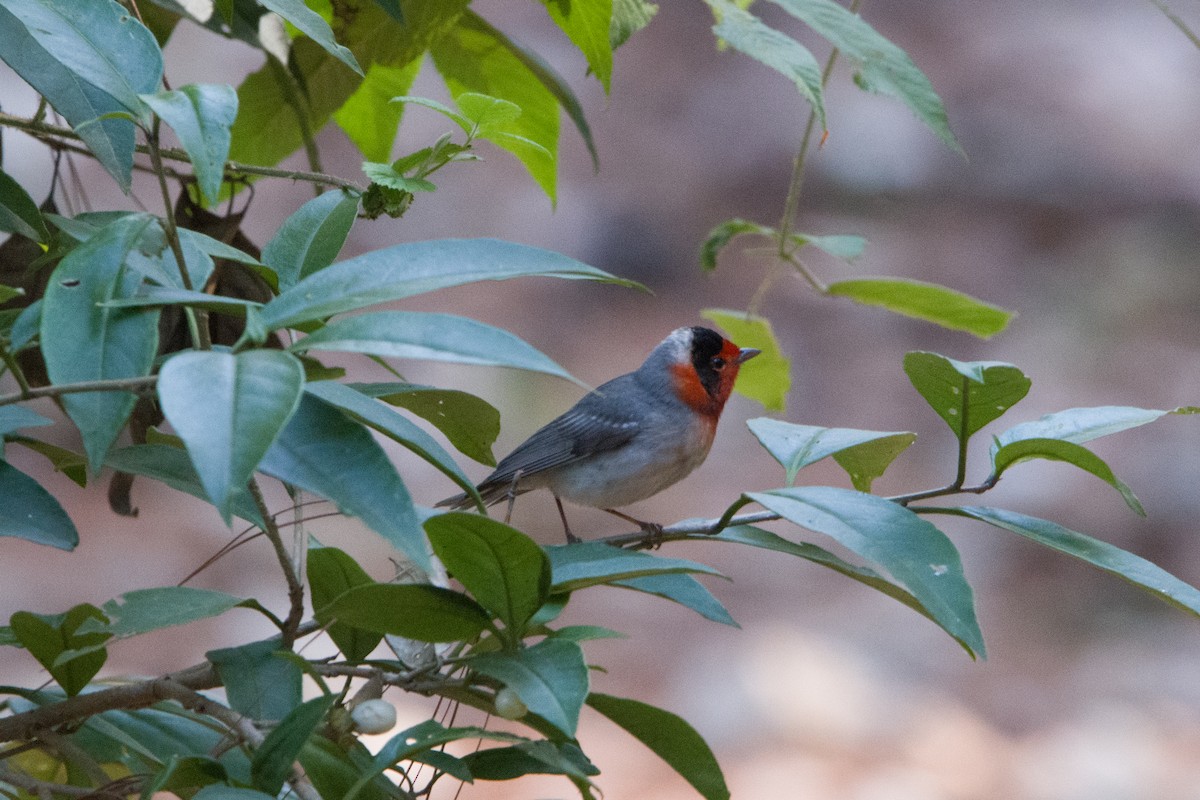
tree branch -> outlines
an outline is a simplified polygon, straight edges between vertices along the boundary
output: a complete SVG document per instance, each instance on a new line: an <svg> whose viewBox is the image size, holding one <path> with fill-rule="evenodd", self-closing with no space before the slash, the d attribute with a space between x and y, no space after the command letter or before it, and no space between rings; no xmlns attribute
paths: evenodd
<svg viewBox="0 0 1200 800"><path fill-rule="evenodd" d="M53 397L69 394L89 392L122 391L139 391L153 388L157 381L157 376L141 376L143 377L112 379L60 384L41 387L33 387L17 393L0 396L0 407L28 400L46 397Z"/></svg>

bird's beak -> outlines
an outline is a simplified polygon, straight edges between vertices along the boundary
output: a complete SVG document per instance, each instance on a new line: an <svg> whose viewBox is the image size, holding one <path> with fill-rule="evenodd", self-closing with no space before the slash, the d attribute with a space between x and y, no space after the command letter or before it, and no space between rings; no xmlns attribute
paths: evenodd
<svg viewBox="0 0 1200 800"><path fill-rule="evenodd" d="M760 354L763 351L753 348L741 348L739 354L735 361L736 364L741 364Z"/></svg>

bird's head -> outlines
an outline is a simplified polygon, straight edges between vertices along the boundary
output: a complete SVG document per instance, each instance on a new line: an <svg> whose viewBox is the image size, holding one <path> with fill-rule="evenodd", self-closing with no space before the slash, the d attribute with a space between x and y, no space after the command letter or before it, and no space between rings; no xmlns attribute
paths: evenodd
<svg viewBox="0 0 1200 800"><path fill-rule="evenodd" d="M670 385L681 400L696 411L714 420L718 418L732 390L741 364L760 353L757 349L739 347L713 330L702 327L683 327L675 330L658 345L647 360L646 366L655 365L661 368L663 361L670 376Z"/></svg>

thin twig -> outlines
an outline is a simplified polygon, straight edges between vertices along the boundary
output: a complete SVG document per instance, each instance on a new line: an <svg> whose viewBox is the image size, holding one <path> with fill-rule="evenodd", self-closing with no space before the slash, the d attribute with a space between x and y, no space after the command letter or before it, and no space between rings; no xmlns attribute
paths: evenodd
<svg viewBox="0 0 1200 800"><path fill-rule="evenodd" d="M138 392L153 388L157 381L157 376L144 376L140 377L112 379L59 384L41 387L33 387L14 394L0 395L0 407L38 398L59 396L69 394L91 392L128 391Z"/></svg>
<svg viewBox="0 0 1200 800"><path fill-rule="evenodd" d="M249 484L250 492L264 524L263 531L272 545L287 585L289 604L289 611L281 631L282 640L281 649L290 649L296 638L303 618L304 608L304 587L293 566L291 555L283 541L280 530L267 506L257 481L252 479Z"/></svg>

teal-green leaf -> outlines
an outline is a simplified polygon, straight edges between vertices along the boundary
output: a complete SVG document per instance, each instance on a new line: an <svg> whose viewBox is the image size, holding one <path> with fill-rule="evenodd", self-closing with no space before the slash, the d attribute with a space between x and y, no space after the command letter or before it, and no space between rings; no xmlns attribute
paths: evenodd
<svg viewBox="0 0 1200 800"><path fill-rule="evenodd" d="M1118 406L1101 406L1069 409L1045 415L1037 420L1018 424L998 435L992 447L993 453L1000 447L1023 439L1040 438L1057 439L1078 444L1140 426L1156 420L1167 414L1193 414L1197 411L1189 406L1170 410L1160 410Z"/></svg>
<svg viewBox="0 0 1200 800"><path fill-rule="evenodd" d="M272 796L277 795L291 771L299 754L333 705L336 698L330 694L303 703L291 711L278 726L271 730L253 753L251 761L251 779L255 787Z"/></svg>
<svg viewBox="0 0 1200 800"><path fill-rule="evenodd" d="M702 317L716 323L739 347L759 349L761 353L740 367L734 389L737 393L761 403L767 411L784 411L786 403L786 396L791 387L790 360L784 357L769 320L761 316L740 312L708 308L700 312Z"/></svg>
<svg viewBox="0 0 1200 800"><path fill-rule="evenodd" d="M801 94L811 105L823 129L825 124L821 70L811 52L796 40L769 26L731 0L705 0L712 9L717 20L713 28L715 35L733 48L749 56L791 80Z"/></svg>
<svg viewBox="0 0 1200 800"><path fill-rule="evenodd" d="M333 602L338 596L355 587L376 583L349 554L336 548L321 546L310 546L307 556L306 572L310 588L313 608L319 611L317 618L346 658L351 661L360 661L366 659L382 639L383 634L366 631L326 619L322 610Z"/></svg>
<svg viewBox="0 0 1200 800"><path fill-rule="evenodd" d="M832 256L848 262L852 262L859 258L865 250L867 242L863 237L855 235L827 235L793 234L793 239L802 245L814 247Z"/></svg>
<svg viewBox="0 0 1200 800"><path fill-rule="evenodd" d="M158 341L157 310L110 308L105 303L134 295L142 276L125 268L125 260L153 218L147 215L134 215L118 219L72 250L60 263L49 278L43 300L40 323L40 339L49 377L54 384L147 376L152 368ZM135 394L117 391L70 394L62 398L67 413L80 430L91 469L97 470L135 405Z"/></svg>
<svg viewBox="0 0 1200 800"><path fill-rule="evenodd" d="M829 536L860 556L883 567L928 609L934 621L973 653L984 654L984 644L975 614L973 592L963 573L961 559L955 546L941 531L903 506L885 499L849 490L831 487L791 487L764 492L750 492L745 496L797 525Z"/></svg>
<svg viewBox="0 0 1200 800"><path fill-rule="evenodd" d="M720 601L702 584L689 574L679 573L666 573L631 578L612 582L610 585L627 588L668 599L694 611L709 620L734 627L740 627Z"/></svg>
<svg viewBox="0 0 1200 800"><path fill-rule="evenodd" d="M856 488L862 491L869 491L872 480L883 473L896 456L914 442L917 434L906 432L883 432L801 425L768 418L758 418L747 421L748 427L763 446L786 470L788 484L793 483L799 470L828 456L834 456L849 474Z"/></svg>
<svg viewBox="0 0 1200 800"><path fill-rule="evenodd" d="M1068 529L1054 522L999 508L969 506L921 510L932 513L947 513L973 518L1026 537L1038 543L1071 556L1120 578L1173 606L1196 616L1200 616L1200 590L1186 583L1148 560L1108 543Z"/></svg>
<svg viewBox="0 0 1200 800"><path fill-rule="evenodd" d="M902 102L950 148L961 154L963 150L951 131L945 109L929 80L902 49L878 33L857 14L831 0L773 0L777 4L811 27L846 55L860 64L861 71L855 80L861 88L894 97Z"/></svg>
<svg viewBox="0 0 1200 800"><path fill-rule="evenodd" d="M644 576L674 573L694 573L722 576L715 568L693 561L657 556L642 552L625 550L597 542L584 542L567 545L549 546L545 548L551 562L552 576L551 593L571 592L594 585L607 584Z"/></svg>
<svg viewBox="0 0 1200 800"><path fill-rule="evenodd" d="M303 0L256 0L264 7L276 13L311 39L322 48L361 76L363 71L353 53L347 48L336 41L332 30L324 18L307 7Z"/></svg>
<svg viewBox="0 0 1200 800"><path fill-rule="evenodd" d="M948 329L963 331L984 339L988 339L1004 330L1016 314L968 295L936 284L903 279L869 277L834 282L825 287L828 295L845 297L861 304L884 308L895 313L933 323Z"/></svg>
<svg viewBox="0 0 1200 800"><path fill-rule="evenodd" d="M45 426L53 424L51 420L25 406L15 404L6 406L0 406L0 438L25 428Z"/></svg>
<svg viewBox="0 0 1200 800"><path fill-rule="evenodd" d="M232 519L234 492L243 488L298 406L304 385L303 366L289 353L270 350L253 350L235 354L217 351L193 351L176 354L163 364L158 383L158 394L164 414L186 446L204 489L227 523Z"/></svg>
<svg viewBox="0 0 1200 800"><path fill-rule="evenodd" d="M0 231L15 233L40 243L47 244L51 238L38 206L21 185L4 171L0 170ZM1 303L10 298L4 298Z"/></svg>
<svg viewBox="0 0 1200 800"><path fill-rule="evenodd" d="M1145 510L1130 488L1115 475L1105 461L1081 445L1059 439L1034 438L1017 440L1001 446L992 453L992 476L997 479L1012 465L1032 459L1045 459L1069 463L1094 475L1117 489L1129 507L1140 516L1145 516Z"/></svg>
<svg viewBox="0 0 1200 800"><path fill-rule="evenodd" d="M435 66L453 97L473 92L503 99L516 104L522 111L521 116L503 127L503 131L515 135L517 139L499 138L491 131L488 138L517 157L553 203L556 197L559 124L559 107L554 95L507 45L505 37L475 13L468 10L458 19L457 23L431 45L430 52ZM535 146L524 144L521 140L532 142Z"/></svg>
<svg viewBox="0 0 1200 800"><path fill-rule="evenodd" d="M214 665L225 689L228 702L231 708L254 720L283 720L302 702L302 672L300 666L284 652L279 650L280 643L277 637L236 647L213 650L206 653L206 658Z"/></svg>
<svg viewBox="0 0 1200 800"><path fill-rule="evenodd" d="M966 439L1008 410L1028 393L1032 382L1015 366L999 362L962 362L931 352L914 351L905 354L904 369L914 387L961 441Z"/></svg>
<svg viewBox="0 0 1200 800"><path fill-rule="evenodd" d="M580 710L588 694L589 681L588 670L581 648L577 643L561 639L545 639L536 645L514 652L486 653L473 656L469 662L473 669L502 683L517 693L530 712L539 716L567 737L574 737Z"/></svg>
<svg viewBox="0 0 1200 800"><path fill-rule="evenodd" d="M340 595L330 604L318 610L322 618L333 619L364 630L428 642L448 642L471 640L490 627L492 619L485 609L466 595L440 587L424 584L377 584L356 586Z"/></svg>
<svg viewBox="0 0 1200 800"><path fill-rule="evenodd" d="M613 16L613 0L592 0L588 2L564 2L560 0L543 0L549 15L570 39L585 57L591 71L601 83L606 94L610 91L612 64L612 48L610 33Z"/></svg>
<svg viewBox="0 0 1200 800"><path fill-rule="evenodd" d="M14 537L64 550L73 550L79 541L78 533L70 518L55 498L34 479L0 459L0 498L4 499L0 506L0 537Z"/></svg>
<svg viewBox="0 0 1200 800"><path fill-rule="evenodd" d="M105 649L89 649L94 645L102 646L109 637L107 633L78 633L80 626L89 619L104 620L102 611L91 604L81 604L60 615L40 615L22 611L14 613L10 619L10 627L22 646L32 654L69 696L74 696L84 689L106 661L107 653ZM59 656L67 651L88 648L87 652L59 664Z"/></svg>
<svg viewBox="0 0 1200 800"><path fill-rule="evenodd" d="M308 201L289 217L263 249L261 260L277 273L281 290L289 289L302 279L329 266L337 256L347 237L356 217L359 201L358 196L337 188Z"/></svg>
<svg viewBox="0 0 1200 800"><path fill-rule="evenodd" d="M637 287L636 283L620 279L569 257L542 249L495 239L448 239L405 243L373 251L335 264L307 277L275 298L263 308L263 322L272 330L287 327L376 304L393 301L436 290L475 282L537 276L592 280Z"/></svg>
<svg viewBox="0 0 1200 800"><path fill-rule="evenodd" d="M9 441L33 451L46 458L53 466L56 472L60 472L82 488L87 486L87 464L86 459L83 455L76 452L45 441L24 436L17 435L9 437Z"/></svg>
<svg viewBox="0 0 1200 800"><path fill-rule="evenodd" d="M275 795L269 794L252 789L222 784L212 784L202 788L193 796L192 800L274 800Z"/></svg>
<svg viewBox="0 0 1200 800"><path fill-rule="evenodd" d="M387 540L423 570L429 567L427 545L407 489L387 455L364 426L314 397L305 395L295 413L259 464L261 471L280 480L330 500L345 514L358 517L370 528Z"/></svg>
<svg viewBox="0 0 1200 800"><path fill-rule="evenodd" d="M462 765L475 780L511 780L528 774L553 774L571 776L578 788L580 780L589 783L588 777L600 773L577 746L569 742L558 743L545 740L538 740L507 747L496 747L477 750L463 757Z"/></svg>
<svg viewBox="0 0 1200 800"><path fill-rule="evenodd" d="M479 514L450 513L429 518L425 523L425 528L434 551L446 568L479 603L504 623L506 636L514 644L520 640L529 621L544 603L549 593L551 573L549 560L542 548L520 531Z"/></svg>
<svg viewBox="0 0 1200 800"><path fill-rule="evenodd" d="M639 701L593 692L587 697L587 704L638 739L691 784L707 800L728 800L730 793L719 765L709 746L690 724L675 714Z"/></svg>
<svg viewBox="0 0 1200 800"><path fill-rule="evenodd" d="M500 431L500 416L498 411L484 400L465 392L404 383L352 384L355 390L392 405L401 407L429 422L444 434L453 446L466 456L487 466L496 466L496 460L491 449Z"/></svg>
<svg viewBox="0 0 1200 800"><path fill-rule="evenodd" d="M152 34L117 2L102 0L87 3L68 0L0 0L0 58L41 94L67 120L126 193L129 189L134 145L134 123L126 118L100 118L123 111L139 113L143 107L137 95L155 91L162 77L162 55Z"/></svg>
<svg viewBox="0 0 1200 800"><path fill-rule="evenodd" d="M331 380L309 382L305 388L306 392L399 443L438 469L468 493L477 494L474 484L442 446L435 439L414 423L375 399L347 385Z"/></svg>
<svg viewBox="0 0 1200 800"><path fill-rule="evenodd" d="M151 478L207 502L211 502L206 491L202 485L187 452L181 448L163 444L148 444L131 446L110 451L105 461L106 465L120 471ZM236 488L231 499L231 509L234 515L261 527L265 524L246 486Z"/></svg>
<svg viewBox="0 0 1200 800"><path fill-rule="evenodd" d="M177 90L141 95L142 101L174 130L181 144L191 160L201 194L207 204L215 204L218 200L231 141L230 130L237 113L237 95L231 86L220 84L189 84Z"/></svg>
<svg viewBox="0 0 1200 800"><path fill-rule="evenodd" d="M416 359L489 366L500 366L539 372L574 381L571 375L545 355L508 331L467 318L448 314L400 311L381 311L355 315L332 321L296 342L290 349L301 352L316 350L355 352L384 357Z"/></svg>
<svg viewBox="0 0 1200 800"><path fill-rule="evenodd" d="M727 527L709 538L714 541L721 541L751 546L796 556L828 568L893 598L936 623L931 613L910 592L886 579L871 569L850 563L821 547L805 542L794 542L764 529L746 525ZM976 655L966 640L957 639L972 658Z"/></svg>
<svg viewBox="0 0 1200 800"><path fill-rule="evenodd" d="M81 629L85 632L106 632L117 638L127 638L163 628L171 627L217 616L246 603L242 598L219 591L182 586L167 586L131 591L105 603L101 608L108 621L90 621Z"/></svg>

